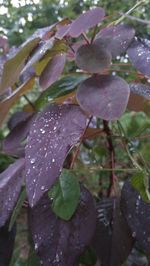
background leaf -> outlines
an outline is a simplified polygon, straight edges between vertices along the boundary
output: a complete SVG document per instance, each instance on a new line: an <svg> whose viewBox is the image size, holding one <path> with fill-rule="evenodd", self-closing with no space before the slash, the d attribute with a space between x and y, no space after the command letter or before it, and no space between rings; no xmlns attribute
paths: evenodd
<svg viewBox="0 0 150 266"><path fill-rule="evenodd" d="M129 58L134 66L135 66L135 68L146 76L150 77L150 41L146 39L136 38L135 38L133 42L131 44L127 51L128 53Z"/></svg>
<svg viewBox="0 0 150 266"><path fill-rule="evenodd" d="M41 87L44 89L46 89L50 86L56 81L58 80L62 73L65 65L65 58L66 58L64 54L58 54L52 58L44 69L40 76L39 82Z"/></svg>
<svg viewBox="0 0 150 266"><path fill-rule="evenodd" d="M18 197L20 193L23 180L23 172L25 161L24 159L21 159L17 160L11 165L3 172L0 175L0 227L4 225L5 223L9 218L17 201Z"/></svg>
<svg viewBox="0 0 150 266"><path fill-rule="evenodd" d="M94 238L93 239L93 246L95 249L96 253L100 260L103 266L121 266L122 264L127 258L133 246L133 239L128 225L125 219L122 215L120 209L120 203L119 199L113 198L104 199L98 203L97 208L97 225Z"/></svg>
<svg viewBox="0 0 150 266"><path fill-rule="evenodd" d="M132 232L132 236L137 240L139 245L144 251L147 255L150 254L150 231L149 227L150 215L150 204L145 202L142 200L140 195L133 187L130 183L129 181L126 181L123 187L121 197L121 206L122 212L127 221L130 228Z"/></svg>
<svg viewBox="0 0 150 266"><path fill-rule="evenodd" d="M94 8L82 14L76 19L71 24L69 33L71 37L79 37L80 35L96 25L103 20L105 13L104 9L100 8L102 7L96 7L98 8Z"/></svg>

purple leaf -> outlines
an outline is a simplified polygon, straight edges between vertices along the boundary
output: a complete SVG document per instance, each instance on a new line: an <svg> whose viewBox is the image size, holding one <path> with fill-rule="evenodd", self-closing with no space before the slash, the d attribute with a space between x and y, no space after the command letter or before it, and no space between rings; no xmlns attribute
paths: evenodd
<svg viewBox="0 0 150 266"><path fill-rule="evenodd" d="M15 128L18 124L25 121L30 117L31 117L32 113L30 112L18 111L14 113L11 117L8 122L8 126L9 130L11 130Z"/></svg>
<svg viewBox="0 0 150 266"><path fill-rule="evenodd" d="M66 24L68 25L62 25L64 26L59 25L59 27L55 35L55 37L61 40L62 38L68 35L69 35L70 25L71 24Z"/></svg>
<svg viewBox="0 0 150 266"><path fill-rule="evenodd" d="M125 52L133 39L135 34L135 29L128 25L116 25L118 26L114 26L108 27L103 29L97 34L96 39L94 43L96 44L100 44L111 53L112 57L114 58L119 55Z"/></svg>
<svg viewBox="0 0 150 266"><path fill-rule="evenodd" d="M58 80L62 73L65 65L66 57L64 54L61 54L57 55L52 58L44 69L40 76L39 82L41 87L45 90L46 89L51 86L54 82Z"/></svg>
<svg viewBox="0 0 150 266"><path fill-rule="evenodd" d="M86 122L86 117L78 106L74 105L49 105L45 110L38 115L36 119L31 128L29 136L28 143L26 150L26 177L27 191L30 205L32 206L35 205L44 193L46 191L54 184L60 174L64 161L69 151L79 140L84 130Z"/></svg>
<svg viewBox="0 0 150 266"><path fill-rule="evenodd" d="M81 191L80 202L76 211L73 217L67 222L55 216L51 209L51 202L45 194L34 208L29 210L29 222L31 231L35 246L35 249L41 261L40 260L41 265L48 266L74 266L80 254L82 254L86 247L89 245L94 233L96 224L96 211L94 202L93 198L87 189L81 186Z"/></svg>
<svg viewBox="0 0 150 266"><path fill-rule="evenodd" d="M34 118L33 113L29 113L27 116L22 119L22 121L18 122L4 140L2 144L3 148L3 151L7 154L20 157L24 157L25 151L25 144L22 142L26 139L30 129L31 124L32 125ZM19 118L21 119L21 117Z"/></svg>
<svg viewBox="0 0 150 266"><path fill-rule="evenodd" d="M7 223L2 227L0 229L0 265L3 266L9 266L10 264L11 258L13 251L15 239L16 233L16 226L14 225L11 231L8 231L8 223Z"/></svg>
<svg viewBox="0 0 150 266"><path fill-rule="evenodd" d="M5 171L0 174L0 227L4 225L7 220L8 220L15 205L17 201L19 194L20 193L23 179L23 173L25 161L24 159L20 159L8 167Z"/></svg>
<svg viewBox="0 0 150 266"><path fill-rule="evenodd" d="M145 39L139 39L135 38L133 42L131 44L127 51L129 56L129 58L134 66L135 66L135 68L146 76L150 77L150 41Z"/></svg>
<svg viewBox="0 0 150 266"><path fill-rule="evenodd" d="M120 211L120 203L119 199L109 198L110 199L105 199L100 202L97 206L97 225L94 238L93 239L93 246L103 266L120 266L125 261L129 254L132 248L133 244L133 239L128 224L123 216Z"/></svg>
<svg viewBox="0 0 150 266"><path fill-rule="evenodd" d="M132 236L139 242L139 244L144 251L148 254L150 254L150 225L149 227L150 221L150 204L143 201L141 198L140 194L133 188L129 181L125 182L124 186L122 190L121 201L122 211L125 217L132 232Z"/></svg>
<svg viewBox="0 0 150 266"><path fill-rule="evenodd" d="M105 12L103 8L97 7L96 7L82 14L76 19L71 24L69 33L71 37L78 37L83 33L91 28L95 26L102 21L105 15Z"/></svg>
<svg viewBox="0 0 150 266"><path fill-rule="evenodd" d="M86 111L92 115L99 117L106 120L113 120L117 119L122 115L126 108L128 101L130 90L128 84L121 78L117 76L106 76L101 75L101 76L96 75L82 82L79 86L77 92L77 100L82 108Z"/></svg>
<svg viewBox="0 0 150 266"><path fill-rule="evenodd" d="M111 60L111 54L103 47L99 44L88 44L80 46L76 53L76 63L78 67L88 72L93 73L98 73L103 71L110 66Z"/></svg>

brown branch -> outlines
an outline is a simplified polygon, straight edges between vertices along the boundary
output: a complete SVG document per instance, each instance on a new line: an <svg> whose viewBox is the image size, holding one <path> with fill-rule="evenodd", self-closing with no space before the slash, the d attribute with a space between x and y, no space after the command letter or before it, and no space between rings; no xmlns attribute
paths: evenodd
<svg viewBox="0 0 150 266"><path fill-rule="evenodd" d="M109 153L109 159L110 157L109 161L110 169L112 169L111 173L110 174L110 184L108 190L108 196L112 195L112 194L115 190L116 180L117 180L114 169L115 169L115 150L113 145L112 134L107 121L105 120L103 120L104 131L106 132L107 138L108 147Z"/></svg>

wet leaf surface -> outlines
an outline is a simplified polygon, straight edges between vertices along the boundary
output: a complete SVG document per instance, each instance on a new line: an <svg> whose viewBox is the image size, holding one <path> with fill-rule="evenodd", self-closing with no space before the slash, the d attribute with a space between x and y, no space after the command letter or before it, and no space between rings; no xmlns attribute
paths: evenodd
<svg viewBox="0 0 150 266"><path fill-rule="evenodd" d="M58 80L62 73L65 65L66 57L64 54L61 54L54 56L47 65L44 69L40 76L39 81L40 85L44 90L48 88L50 86L56 81Z"/></svg>
<svg viewBox="0 0 150 266"><path fill-rule="evenodd" d="M77 66L85 71L92 73L99 73L110 66L111 60L111 54L103 47L99 44L88 44L80 46L76 53L76 62Z"/></svg>
<svg viewBox="0 0 150 266"><path fill-rule="evenodd" d="M94 43L97 44L101 45L110 52L113 58L125 52L133 39L135 34L135 29L128 25L118 25L116 26L111 26L103 29L97 34L96 39Z"/></svg>
<svg viewBox="0 0 150 266"><path fill-rule="evenodd" d="M41 265L48 266L74 266L77 260L79 255L82 254L85 249L89 244L93 236L95 230L96 222L96 211L94 201L89 191L82 186L81 191L80 202L76 212L70 221L66 221L57 218L51 209L51 202L45 194L34 208L29 210L29 222L31 231L35 246L35 250L40 258Z"/></svg>
<svg viewBox="0 0 150 266"><path fill-rule="evenodd" d="M117 119L122 115L126 108L128 101L130 90L128 84L121 78L117 76L98 76L98 75L90 78L82 82L79 86L77 92L77 100L82 108L86 111L92 115L99 117L106 120L113 120Z"/></svg>
<svg viewBox="0 0 150 266"><path fill-rule="evenodd" d="M132 232L132 236L138 241L138 243L143 250L146 254L150 254L150 226L149 228L150 220L150 204L145 202L142 200L140 195L133 187L130 183L129 181L126 181L124 185L122 190L121 201L122 212L127 221L130 228Z"/></svg>
<svg viewBox="0 0 150 266"><path fill-rule="evenodd" d="M103 266L121 266L123 262L127 259L128 255L129 255L133 245L133 239L128 225L120 210L120 204L119 199L113 198L103 199L97 206L97 225L94 238L93 239L93 246Z"/></svg>
<svg viewBox="0 0 150 266"><path fill-rule="evenodd" d="M24 159L21 159L17 160L11 165L3 172L0 175L0 221L0 226L3 226L7 220L8 220L17 201L18 197L20 193L23 180L23 173L25 162L25 160Z"/></svg>
<svg viewBox="0 0 150 266"><path fill-rule="evenodd" d="M37 117L35 121L32 125L29 136L28 143L26 150L26 177L27 191L29 202L31 206L35 205L44 193L46 191L54 184L60 174L64 161L69 151L79 140L84 130L86 122L86 117L78 106L72 105L48 105L45 110L40 113Z"/></svg>
<svg viewBox="0 0 150 266"><path fill-rule="evenodd" d="M58 181L55 183L53 187L49 193L50 198L53 198L52 208L55 214L59 217L65 220L69 220L71 218L75 211L79 202L80 194L80 189L79 182L76 175L72 172L70 170L64 169L63 170Z"/></svg>
<svg viewBox="0 0 150 266"><path fill-rule="evenodd" d="M146 76L150 77L150 41L146 39L136 38L135 38L133 42L131 44L127 51L128 53L129 58L134 66L135 66L135 68Z"/></svg>
<svg viewBox="0 0 150 266"><path fill-rule="evenodd" d="M78 37L83 33L90 29L91 28L95 26L103 20L105 13L104 9L97 7L98 8L94 8L82 14L76 19L71 24L69 33L71 37Z"/></svg>

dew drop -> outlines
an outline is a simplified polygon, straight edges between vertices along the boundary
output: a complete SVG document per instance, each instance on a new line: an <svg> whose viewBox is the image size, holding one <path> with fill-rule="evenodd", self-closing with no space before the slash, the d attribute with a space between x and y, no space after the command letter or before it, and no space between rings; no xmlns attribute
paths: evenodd
<svg viewBox="0 0 150 266"><path fill-rule="evenodd" d="M132 237L136 237L136 232L133 232L132 235Z"/></svg>
<svg viewBox="0 0 150 266"><path fill-rule="evenodd" d="M41 186L41 190L44 190L45 188L45 186Z"/></svg>
<svg viewBox="0 0 150 266"><path fill-rule="evenodd" d="M35 250L39 249L38 248L38 244L36 242L35 244Z"/></svg>
<svg viewBox="0 0 150 266"><path fill-rule="evenodd" d="M35 158L33 158L30 160L31 164L34 164L35 162Z"/></svg>

